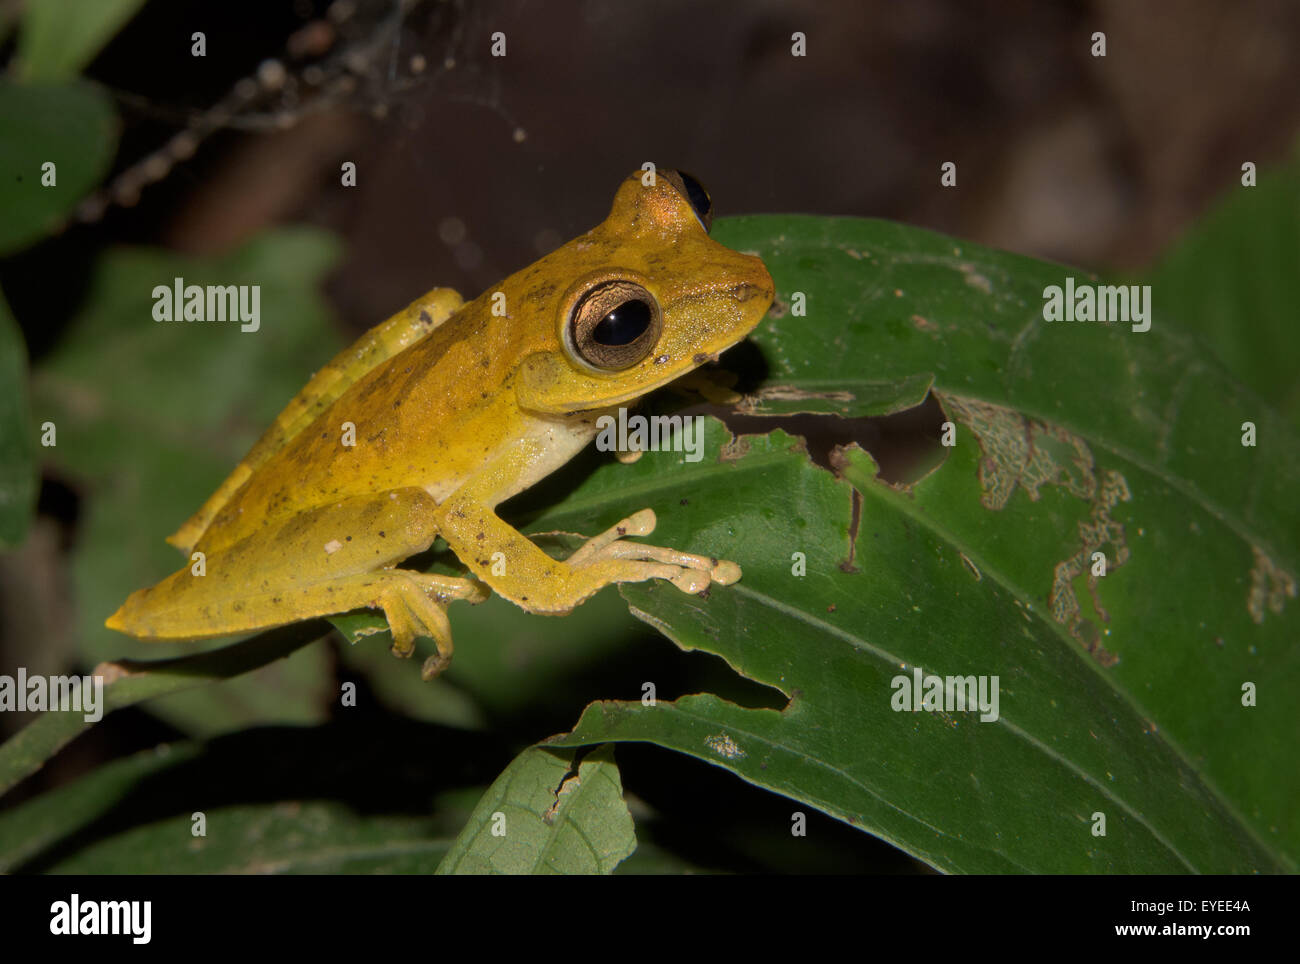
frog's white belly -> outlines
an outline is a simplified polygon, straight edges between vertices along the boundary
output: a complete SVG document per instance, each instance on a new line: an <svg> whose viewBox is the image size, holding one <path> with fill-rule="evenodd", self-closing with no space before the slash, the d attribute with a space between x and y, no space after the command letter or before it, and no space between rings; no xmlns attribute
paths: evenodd
<svg viewBox="0 0 1300 964"><path fill-rule="evenodd" d="M567 416L527 415L521 429L507 447L495 453L472 474L439 480L425 485L424 489L440 504L465 485L471 487L479 499L493 506L529 488L571 460L597 435L596 419L606 411L600 410Z"/></svg>

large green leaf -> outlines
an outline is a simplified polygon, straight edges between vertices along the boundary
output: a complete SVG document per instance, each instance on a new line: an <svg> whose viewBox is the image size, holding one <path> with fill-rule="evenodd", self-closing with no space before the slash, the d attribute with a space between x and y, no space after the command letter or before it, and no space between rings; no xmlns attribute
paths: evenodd
<svg viewBox="0 0 1300 964"><path fill-rule="evenodd" d="M1168 291L1154 290L1155 319L1150 331L1135 334L1124 324L1042 322L1043 290L1072 276L1080 282L1094 280L1087 272L993 250L891 222L841 218L760 216L732 219L719 225L718 238L731 246L760 253L777 281L779 303L787 303L795 290L807 294L807 316L768 318L751 336L769 363L768 390L823 392L832 387L821 373L824 364L841 364L870 373L875 381L894 382L932 372L937 389L990 401L1045 420L1150 468L1191 500L1207 505L1291 574L1300 566L1300 505L1289 492L1300 471L1296 432L1250 388L1239 385L1163 307ZM1242 421L1255 421L1261 443L1252 449L1241 446Z"/></svg>
<svg viewBox="0 0 1300 964"><path fill-rule="evenodd" d="M26 86L0 79L0 211L0 255L10 253L60 228L71 210L104 176L115 152L118 124L110 100L97 88L81 83L53 86Z"/></svg>
<svg viewBox="0 0 1300 964"><path fill-rule="evenodd" d="M1158 309L1150 332L1102 324L1043 323L1043 289L1076 272L880 221L761 217L721 225L722 240L764 256L785 304L804 291L809 315L769 319L756 333L774 383L788 394L854 393L822 378L823 360L844 356L879 382L930 373L958 432L946 463L909 489L880 483L869 460L848 452L843 482L810 464L794 442L776 435L713 448L702 464L610 466L535 525L593 531L642 504L663 508L654 541L735 559L745 579L702 602L657 585L623 588L635 611L684 646L719 653L743 674L780 689L791 702L782 712L740 707L705 694L656 705L597 703L560 744L634 739L674 746L870 830L947 871L1238 871L1294 869L1300 834L1293 807L1300 777L1290 762L1297 711L1282 695L1300 682L1295 593L1297 508L1288 493L1300 476L1299 451L1286 421L1236 384ZM895 713L890 681L919 667L929 674L999 676L1002 708L997 723L978 723L974 714ZM1270 444L1243 448L1241 423L1253 420ZM1109 575L1091 580L1092 552L1106 553ZM1260 706L1242 706L1242 685L1259 685ZM1093 813L1107 815L1107 837L1092 836ZM807 576L792 575L796 551L807 557Z"/></svg>
<svg viewBox="0 0 1300 964"><path fill-rule="evenodd" d="M582 874L609 873L637 847L632 820L622 796L622 787L611 746L595 750L575 762L575 753L531 748L515 759L485 793L438 869L439 874Z"/></svg>
<svg viewBox="0 0 1300 964"><path fill-rule="evenodd" d="M32 433L27 392L27 366L24 342L4 299L0 293L0 548L12 547L22 541L33 511L36 494L35 443Z"/></svg>

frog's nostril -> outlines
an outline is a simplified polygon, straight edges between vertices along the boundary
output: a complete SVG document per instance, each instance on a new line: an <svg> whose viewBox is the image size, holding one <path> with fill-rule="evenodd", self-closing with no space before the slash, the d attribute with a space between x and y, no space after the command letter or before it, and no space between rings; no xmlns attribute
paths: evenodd
<svg viewBox="0 0 1300 964"><path fill-rule="evenodd" d="M743 303L758 298L772 298L772 290L769 286L750 282L742 282L730 287L728 291L732 298L738 302Z"/></svg>

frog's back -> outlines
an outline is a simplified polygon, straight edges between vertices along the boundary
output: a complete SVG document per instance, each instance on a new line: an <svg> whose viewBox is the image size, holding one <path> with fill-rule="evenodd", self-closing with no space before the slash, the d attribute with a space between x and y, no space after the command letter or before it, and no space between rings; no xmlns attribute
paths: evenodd
<svg viewBox="0 0 1300 964"><path fill-rule="evenodd" d="M166 540L186 553L196 546L217 515L258 469L310 425L336 400L368 372L392 358L426 336L453 316L463 304L461 296L451 288L435 288L390 318L366 332L318 371L289 403L245 457L197 512Z"/></svg>
<svg viewBox="0 0 1300 964"><path fill-rule="evenodd" d="M497 448L512 429L513 391L502 383L508 376L502 357L482 350L483 312L463 311L416 343L371 368L309 422L264 458L213 515L194 546L207 552L223 548L299 512L352 497L409 486L420 486L440 501Z"/></svg>

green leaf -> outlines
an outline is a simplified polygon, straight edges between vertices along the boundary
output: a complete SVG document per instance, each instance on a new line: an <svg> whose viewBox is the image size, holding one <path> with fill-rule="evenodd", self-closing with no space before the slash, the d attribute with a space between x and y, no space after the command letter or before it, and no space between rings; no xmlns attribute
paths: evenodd
<svg viewBox="0 0 1300 964"><path fill-rule="evenodd" d="M109 630L102 624L131 591L156 582L186 562L165 540L216 488L278 412L342 343L316 285L339 255L335 239L314 230L296 229L269 232L221 258L190 258L159 250L129 248L112 250L96 265L86 302L57 349L32 373L35 420L56 423L58 445L43 452L56 471L95 495L85 505L73 567L81 656L91 665L108 659L187 655L222 643L143 643ZM233 685L156 703L153 710L190 734L211 735L265 719L313 723L324 717L330 675L326 650L317 648L295 660ZM178 276L187 284L260 285L260 330L243 332L238 323L155 322L152 316L154 286L171 286Z"/></svg>
<svg viewBox="0 0 1300 964"><path fill-rule="evenodd" d="M0 548L16 546L23 540L34 508L37 489L37 478L27 390L26 352L21 333L11 315L7 303L0 293Z"/></svg>
<svg viewBox="0 0 1300 964"><path fill-rule="evenodd" d="M101 766L82 778L0 813L0 872L11 873L43 850L108 814L144 780L181 761L193 759L197 754L197 746L180 747L164 744L158 748Z"/></svg>
<svg viewBox="0 0 1300 964"><path fill-rule="evenodd" d="M24 80L62 80L76 76L140 8L145 0L28 0L18 45L19 71Z"/></svg>
<svg viewBox="0 0 1300 964"><path fill-rule="evenodd" d="M1300 834L1292 805L1300 786L1284 734L1297 732L1297 709L1283 698L1242 706L1242 684L1286 694L1300 683L1295 582L1299 450L1286 422L1233 381L1158 308L1148 333L1102 324L1043 324L1043 290L1075 272L897 225L842 219L760 217L720 224L723 243L762 254L783 300L805 291L809 316L767 320L755 333L773 382L798 392L855 393L820 377L828 360L844 357L882 381L930 374L958 437L944 464L908 489L885 485L861 453L844 453L844 481L810 464L797 443L779 433L729 444L716 426L703 462L693 467L668 454L601 470L533 526L594 531L643 504L660 512L653 542L735 560L745 578L702 601L657 584L621 588L635 612L686 648L718 653L743 675L778 689L790 702L783 711L743 707L706 694L663 703L594 703L560 745L642 739L677 748L873 832L945 871L1107 872L1295 870ZM895 678L926 674L999 677L1001 704L997 722L980 722L976 713L895 713ZM1272 443L1243 449L1240 425L1250 415ZM1093 551L1107 554L1108 575L1090 578ZM1108 817L1107 836L1092 836L1095 812ZM807 575L795 575L797 551L807 558Z"/></svg>
<svg viewBox="0 0 1300 964"><path fill-rule="evenodd" d="M1291 497L1292 481L1300 477L1300 451L1295 430L1251 390L1238 384L1162 307L1170 294L1164 287L1154 290L1155 317L1150 332L1134 333L1125 325L1042 322L1043 290L1072 276L1080 282L1096 280L1085 272L987 248L892 222L788 215L734 218L721 221L714 232L725 245L759 253L775 277L779 301L800 290L808 294L808 317L768 319L749 337L763 350L771 385L812 392L836 390L821 371L828 364L869 372L876 382L892 382L931 373L937 389L993 402L1051 422L1151 468L1189 498L1208 506L1291 574L1300 566L1300 502ZM1241 446L1242 422L1250 419L1266 442L1252 449Z"/></svg>
<svg viewBox="0 0 1300 964"><path fill-rule="evenodd" d="M0 255L15 251L61 228L72 209L105 176L115 152L118 126L112 104L98 88L80 82L61 86L22 86L0 79L0 210L5 211L0 223ZM43 164L53 164L54 185L45 186Z"/></svg>
<svg viewBox="0 0 1300 964"><path fill-rule="evenodd" d="M626 606L613 588L608 588L562 618L545 618L525 611L496 596L479 605L456 604L448 608L456 650L453 661L443 678L426 683L420 679L419 669L425 657L435 652L431 640L418 640L416 656L410 661L393 659L387 652L392 643L383 613L367 610L334 617L329 620L350 641L345 658L352 667L363 668L385 702L417 718L475 728L486 723L485 713L497 719L540 707L554 711L561 720L570 717L574 703L572 688L574 677L627 649L629 637L644 634L644 627L629 615ZM431 566L430 571L457 572L446 566Z"/></svg>
<svg viewBox="0 0 1300 964"><path fill-rule="evenodd" d="M632 820L623 799L622 786L611 746L595 750L581 758L574 773L575 753L535 748L527 749L506 768L483 796L438 869L439 874L607 874L634 851L636 843Z"/></svg>
<svg viewBox="0 0 1300 964"><path fill-rule="evenodd" d="M64 746L112 711L194 688L210 682L232 679L292 655L321 636L322 623L309 621L266 632L225 648L189 657L149 662L124 660L96 667L94 675L104 677L101 718L87 721L88 712L46 711L0 746L0 794L5 793L23 779L39 769Z"/></svg>
<svg viewBox="0 0 1300 964"><path fill-rule="evenodd" d="M482 730L489 724L477 700L444 678L424 681L419 671L425 654L421 653L412 660L394 658L390 651L391 637L386 635L382 640L368 639L358 644L344 642L340 648L344 668L340 677L345 681L352 681L352 673L358 674L367 680L380 703L410 718L468 730ZM345 621L339 618L329 620L337 627Z"/></svg>
<svg viewBox="0 0 1300 964"><path fill-rule="evenodd" d="M341 734L329 729L265 728L211 742L169 744L100 766L92 772L0 814L0 869L5 872L76 873L433 873L483 788L471 787L437 791L432 813L404 813L403 793L420 794L426 783L408 787L394 759L361 763L361 770L326 765L339 748ZM357 806L356 777L366 775L383 781L377 803L396 812L374 812L375 804ZM296 790L343 799L258 799L261 793ZM202 834L196 834L195 812L203 814Z"/></svg>
<svg viewBox="0 0 1300 964"><path fill-rule="evenodd" d="M232 805L207 815L206 837L193 837L190 814L179 815L96 842L52 867L50 872L78 874L176 873L253 874L431 874L447 851L449 839L432 837L425 818L406 816L362 816L333 801L288 801L271 805Z"/></svg>
<svg viewBox="0 0 1300 964"><path fill-rule="evenodd" d="M1300 161L1293 161L1280 169L1260 173L1256 187L1234 186L1198 224L1177 243L1145 280L1159 293L1161 307L1207 340L1221 364L1273 406L1289 416L1293 427L1300 427L1300 381L1296 377L1296 360L1300 355L1300 330L1295 323L1300 259Z"/></svg>

